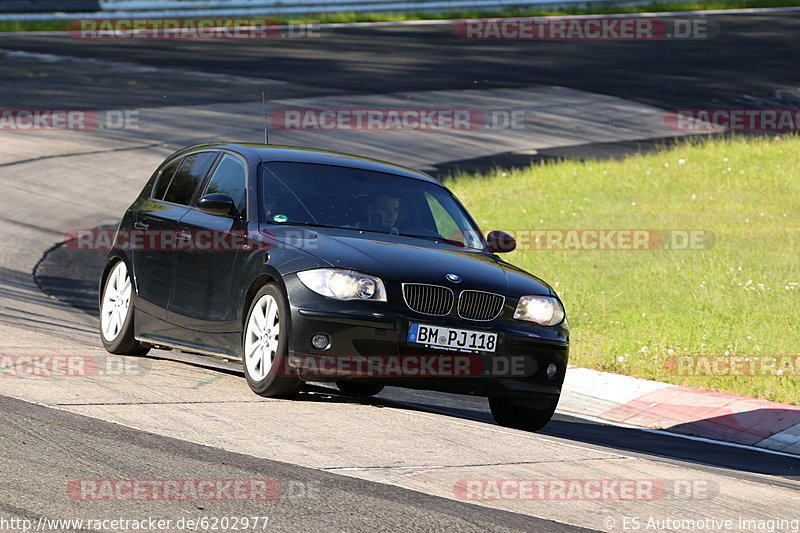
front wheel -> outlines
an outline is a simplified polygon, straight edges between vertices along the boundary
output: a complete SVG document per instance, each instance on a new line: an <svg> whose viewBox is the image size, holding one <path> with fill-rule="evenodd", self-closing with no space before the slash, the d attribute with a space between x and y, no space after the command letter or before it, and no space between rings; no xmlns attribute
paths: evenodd
<svg viewBox="0 0 800 533"><path fill-rule="evenodd" d="M551 419L558 403L558 398L552 399L547 398L539 399L516 399L500 397L490 397L489 402L491 412L496 422L501 426L529 431L537 431L543 428Z"/></svg>
<svg viewBox="0 0 800 533"><path fill-rule="evenodd" d="M120 260L112 268L103 285L103 290L100 301L100 328L101 338L104 348L110 353L120 355L145 355L150 349L137 341L134 336L132 297L132 282L125 262Z"/></svg>
<svg viewBox="0 0 800 533"><path fill-rule="evenodd" d="M244 373L248 384L254 393L267 397L287 397L295 395L300 390L301 382L297 377L289 375L289 368L286 363L288 342L290 335L290 319L288 302L279 287L274 284L266 284L255 296L248 312L243 335L243 361Z"/></svg>

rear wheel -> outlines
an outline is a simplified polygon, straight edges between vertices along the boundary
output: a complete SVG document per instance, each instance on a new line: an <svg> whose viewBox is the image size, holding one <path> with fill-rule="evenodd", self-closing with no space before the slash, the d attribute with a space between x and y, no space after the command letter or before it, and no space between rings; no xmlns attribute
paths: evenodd
<svg viewBox="0 0 800 533"><path fill-rule="evenodd" d="M518 399L499 397L490 397L489 401L490 409L495 420L501 426L529 431L537 431L543 428L552 419L558 403L558 398L552 399L547 398L527 399Z"/></svg>
<svg viewBox="0 0 800 533"><path fill-rule="evenodd" d="M297 377L289 375L289 368L286 362L290 329L288 302L280 289L274 284L266 284L255 296L248 312L243 335L243 361L244 373L249 386L257 394L267 397L287 397L295 395L300 390L301 382Z"/></svg>
<svg viewBox="0 0 800 533"><path fill-rule="evenodd" d="M132 301L132 282L125 262L120 260L112 268L105 281L100 301L100 330L102 343L107 351L113 354L124 355L144 355L150 350L134 338L133 310Z"/></svg>
<svg viewBox="0 0 800 533"><path fill-rule="evenodd" d="M339 390L347 394L362 396L373 396L379 394L384 389L384 385L365 382L341 381L337 381L336 384Z"/></svg>

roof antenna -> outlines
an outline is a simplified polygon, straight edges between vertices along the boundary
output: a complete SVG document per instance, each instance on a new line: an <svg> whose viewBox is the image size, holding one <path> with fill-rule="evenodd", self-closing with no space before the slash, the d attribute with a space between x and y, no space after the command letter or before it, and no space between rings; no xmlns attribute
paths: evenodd
<svg viewBox="0 0 800 533"><path fill-rule="evenodd" d="M265 94L262 90L262 104L265 124L264 127L264 132L265 144L269 144L268 137L268 124L267 111L265 99Z"/></svg>

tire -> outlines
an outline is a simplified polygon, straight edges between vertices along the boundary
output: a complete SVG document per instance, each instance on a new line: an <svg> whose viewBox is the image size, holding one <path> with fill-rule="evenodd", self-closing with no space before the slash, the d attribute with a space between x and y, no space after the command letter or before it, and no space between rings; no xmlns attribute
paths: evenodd
<svg viewBox="0 0 800 533"><path fill-rule="evenodd" d="M529 431L537 431L545 427L552 417L558 403L558 398L552 399L547 398L526 400L501 397L490 397L489 402L491 412L496 422L501 426Z"/></svg>
<svg viewBox="0 0 800 533"><path fill-rule="evenodd" d="M299 378L288 375L286 362L288 351L288 340L291 336L289 307L286 297L277 285L270 283L261 288L256 294L248 310L244 324L242 340L242 360L245 377L249 386L254 393L266 397L292 397L298 392L302 384Z"/></svg>
<svg viewBox="0 0 800 533"><path fill-rule="evenodd" d="M384 385L380 384L365 382L343 381L337 381L336 385L341 392L348 394L367 397L377 395L384 389Z"/></svg>
<svg viewBox="0 0 800 533"><path fill-rule="evenodd" d="M110 353L120 355L146 355L150 348L138 342L134 337L134 316L132 300L132 283L126 263L120 259L111 269L102 286L102 293L100 299L100 335L104 348Z"/></svg>

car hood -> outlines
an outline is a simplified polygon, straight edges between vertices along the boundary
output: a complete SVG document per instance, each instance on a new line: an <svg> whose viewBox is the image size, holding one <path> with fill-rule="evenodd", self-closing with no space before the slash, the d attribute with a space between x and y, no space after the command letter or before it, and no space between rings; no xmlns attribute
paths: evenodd
<svg viewBox="0 0 800 533"><path fill-rule="evenodd" d="M281 227L270 226L266 231L273 238L297 246L333 267L353 270L377 276L387 281L410 283L424 283L502 293L508 296L519 296L524 294L545 295L554 295L552 289L542 280L500 259L494 254L477 251L470 251L448 244L414 238L344 229L312 229L285 226ZM445 277L450 273L458 275L462 280L454 284Z"/></svg>

